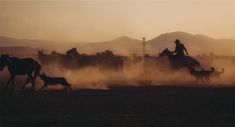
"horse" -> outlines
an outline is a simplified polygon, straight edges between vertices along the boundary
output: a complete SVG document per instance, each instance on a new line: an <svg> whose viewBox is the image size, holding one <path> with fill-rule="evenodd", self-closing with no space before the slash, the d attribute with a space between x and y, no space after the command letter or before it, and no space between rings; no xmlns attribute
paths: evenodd
<svg viewBox="0 0 235 127"><path fill-rule="evenodd" d="M15 76L20 75L28 75L27 79L26 80L24 85L22 86L21 91L25 88L27 83L31 80L32 86L32 92L35 88L35 80L38 75L39 75L41 68L40 64L35 60L31 58L24 58L20 59L15 57L11 57L8 55L1 55L0 62L0 68L1 72L4 68L5 67L7 67L10 75L10 77L7 82L3 92L3 95L7 89L11 81L11 85L12 83L11 91L14 92L14 80Z"/></svg>
<svg viewBox="0 0 235 127"><path fill-rule="evenodd" d="M167 56L169 60L172 67L177 69L180 68L186 67L187 68L190 70L196 67L200 67L200 63L195 59L189 56L181 56L183 57L176 56L167 48L164 50L160 53L159 52L159 56L160 58L164 56Z"/></svg>

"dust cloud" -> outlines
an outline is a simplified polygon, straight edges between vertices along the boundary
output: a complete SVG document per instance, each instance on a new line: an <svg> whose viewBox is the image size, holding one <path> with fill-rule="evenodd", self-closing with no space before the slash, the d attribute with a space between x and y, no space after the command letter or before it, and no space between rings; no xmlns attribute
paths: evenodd
<svg viewBox="0 0 235 127"><path fill-rule="evenodd" d="M126 62L123 68L119 70L115 70L95 67L89 67L71 70L69 69L62 69L59 64L55 64L43 67L43 71L48 75L53 76L64 76L72 85L74 89L79 88L100 89L109 89L109 87L122 86L130 86L153 85L164 85L187 84L193 81L193 77L189 73L187 69L174 70L169 66L171 65L167 64L161 65L161 63L157 63L149 62L148 63L141 61L137 62Z"/></svg>
<svg viewBox="0 0 235 127"><path fill-rule="evenodd" d="M123 68L118 70L94 67L91 66L77 69L68 69L61 67L60 63L55 63L48 65L42 66L42 72L49 76L54 77L65 77L70 84L72 84L72 89L109 89L110 87L129 86L158 85L183 85L187 86L194 85L205 85L212 86L216 85L221 86L229 86L235 84L234 74L235 76L235 57L229 56L223 56L203 55L199 55L194 57L199 61L204 69L210 69L210 67L214 67L216 71L222 71L224 68L224 72L218 77L211 77L211 84L197 84L196 79L190 73L186 68L178 69L173 69L171 68L167 58L163 59L159 62L149 61L143 61L143 60L136 62L130 60L125 63ZM6 83L9 76L7 69L5 68L3 72L0 73L0 82L2 88ZM26 76L17 76L15 83L15 86L20 88L23 84L26 79ZM43 83L38 76L36 83L36 88L39 90ZM56 86L49 86L49 89L60 89L64 87L58 85ZM27 87L31 87L30 83Z"/></svg>
<svg viewBox="0 0 235 127"><path fill-rule="evenodd" d="M153 85L198 85L195 78L190 74L189 70L185 68L179 69L172 69L167 58L161 60L161 62L147 61L140 61L136 62L130 61L125 63L123 68L119 70L113 70L102 68L93 67L89 67L72 70L62 69L56 64L50 65L52 66L43 67L44 72L49 75L56 76L64 76L73 86L73 88L78 88L101 89L107 89L113 86L130 86ZM208 70L212 67L214 67L216 71L220 72L225 71L217 77L211 76L211 84L200 84L203 85L217 85L222 86L227 85L231 85L235 83L234 74L235 76L235 57L229 56L204 55L203 55L199 55L194 57L201 63L202 68Z"/></svg>

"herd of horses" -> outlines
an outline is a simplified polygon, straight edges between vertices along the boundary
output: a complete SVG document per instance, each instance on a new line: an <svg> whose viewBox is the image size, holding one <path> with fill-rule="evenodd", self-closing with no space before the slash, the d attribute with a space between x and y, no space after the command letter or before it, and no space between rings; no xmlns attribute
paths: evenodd
<svg viewBox="0 0 235 127"><path fill-rule="evenodd" d="M116 55L112 52L108 50L103 52L99 52L94 55L80 54L75 47L66 52L66 54L62 54L57 52L53 52L50 54L46 54L42 51L38 51L38 57L40 61L43 65L54 64L58 64L67 69L72 69L81 68L89 66L96 67L104 69L104 68L109 69L113 69L117 70L122 68L124 64L125 58L126 57Z"/></svg>
<svg viewBox="0 0 235 127"><path fill-rule="evenodd" d="M128 57L127 57L116 55L111 51L107 50L103 52L99 52L94 55L80 54L75 47L66 52L66 54L62 54L57 52L53 52L50 54L46 54L42 51L38 51L38 57L40 61L43 65L58 63L60 64L67 69L81 68L89 66L111 69L117 69L115 70L121 69L124 65L125 61L128 61ZM158 57L151 57L156 61L162 60L160 59L165 56L169 58L169 61L173 69L174 68L180 68L187 67L188 69L192 69L196 67L200 67L200 63L195 59L189 56L181 57L177 57L167 48L161 52ZM143 57L146 59L151 58L146 55L146 56ZM141 59L142 58L138 59L141 60Z"/></svg>
<svg viewBox="0 0 235 127"><path fill-rule="evenodd" d="M104 68L111 68L115 70L118 70L122 68L127 57L126 57L115 55L110 51L101 52L94 55L79 54L75 48L71 48L73 49L67 51L66 54L62 54L55 52L50 53L52 54L46 54L42 51L38 51L38 57L39 59L41 64L40 65L39 62L32 58L21 58L11 57L8 55L1 55L0 62L0 70L2 71L4 67L7 67L10 75L10 77L7 82L4 88L3 93L5 93L11 82L11 90L14 91L14 78L18 75L27 75L27 78L24 84L20 90L24 90L27 83L31 82L32 84L32 90L36 89L35 88L35 80L37 76L42 77L41 71L41 65L46 65L55 62L60 63L64 66L68 68L74 69L75 68L80 68L88 66L94 66ZM200 68L200 63L195 59L189 56L180 57L176 57L171 51L166 48L166 49L161 52L158 57L154 58L158 60L162 58L163 57L167 57L171 66L176 69L181 68L186 68L189 70L191 70L196 68ZM63 77L59 78L47 77L47 81L52 84L56 84L59 83L63 85L64 82L65 86L70 86L71 89L71 87ZM47 84L44 84L43 88L46 87ZM44 83L46 82L45 80Z"/></svg>

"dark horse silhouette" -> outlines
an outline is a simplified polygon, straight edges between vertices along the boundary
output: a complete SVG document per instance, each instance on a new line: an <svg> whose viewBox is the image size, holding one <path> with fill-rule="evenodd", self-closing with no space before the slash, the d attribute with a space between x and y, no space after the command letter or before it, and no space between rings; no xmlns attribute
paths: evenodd
<svg viewBox="0 0 235 127"><path fill-rule="evenodd" d="M192 69L196 67L200 67L200 63L195 59L189 56L184 56L180 57L173 55L173 54L170 50L169 51L167 47L166 49L162 51L159 55L159 57L167 56L169 60L172 67L175 68L181 68L186 67L191 70Z"/></svg>
<svg viewBox="0 0 235 127"><path fill-rule="evenodd" d="M14 80L15 76L20 75L28 75L27 79L25 83L22 87L21 90L23 90L28 82L31 80L32 86L32 90L34 90L35 86L35 78L39 75L41 68L40 64L38 62L31 58L27 58L21 59L14 57L10 57L7 55L2 55L0 59L0 71L1 69L1 72L6 65L10 74L10 77L4 89L3 94L4 94L7 89L11 81L12 85L12 88L11 86L12 93L14 90Z"/></svg>

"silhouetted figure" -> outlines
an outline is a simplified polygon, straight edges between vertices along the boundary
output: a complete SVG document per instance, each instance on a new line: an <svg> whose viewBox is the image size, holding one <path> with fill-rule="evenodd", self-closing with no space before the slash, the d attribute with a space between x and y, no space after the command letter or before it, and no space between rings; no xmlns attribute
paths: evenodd
<svg viewBox="0 0 235 127"><path fill-rule="evenodd" d="M65 87L65 91L66 90L72 91L71 85L68 83L64 77L50 77L45 75L45 73L42 74L38 76L43 80L44 84L42 88L40 89L47 88L48 85L55 85L60 84Z"/></svg>
<svg viewBox="0 0 235 127"><path fill-rule="evenodd" d="M188 56L188 54L187 50L184 45L185 44L180 43L180 40L178 39L175 40L176 48L175 46L175 51L172 52L175 53L176 58L177 57L184 57L185 56L184 51L185 51Z"/></svg>
<svg viewBox="0 0 235 127"><path fill-rule="evenodd" d="M0 59L0 71L1 69L1 72L6 65L10 74L10 77L4 89L3 94L7 89L7 88L11 81L12 85L12 87L11 89L13 93L14 89L14 80L15 76L20 75L28 75L27 79L25 83L21 89L22 91L30 80L32 84L32 90L34 90L35 86L35 79L37 75L39 75L41 68L40 64L38 62L31 58L27 58L21 59L14 57L10 57L7 55L2 55Z"/></svg>

